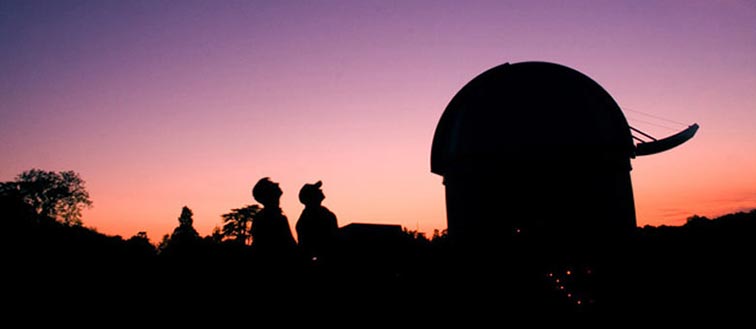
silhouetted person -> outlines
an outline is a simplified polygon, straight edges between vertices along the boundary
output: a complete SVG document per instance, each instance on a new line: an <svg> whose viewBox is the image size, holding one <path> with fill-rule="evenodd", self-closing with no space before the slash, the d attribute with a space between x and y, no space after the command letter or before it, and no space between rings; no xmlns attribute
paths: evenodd
<svg viewBox="0 0 756 329"><path fill-rule="evenodd" d="M280 199L282 192L278 184L266 177L259 180L253 188L252 192L254 199L263 205L263 208L255 218L252 224L251 231L252 239L252 246L258 259L270 265L291 265L294 260L296 248L296 242L293 237L287 217L282 212L280 205Z"/></svg>
<svg viewBox="0 0 756 329"><path fill-rule="evenodd" d="M319 181L314 184L305 184L301 189L299 193L299 201L306 206L300 216L296 224L296 230L298 234L299 245L303 254L309 262L318 263L325 261L328 262L333 253L338 233L338 227L336 215L321 204L325 197L321 189L322 183L323 182Z"/></svg>

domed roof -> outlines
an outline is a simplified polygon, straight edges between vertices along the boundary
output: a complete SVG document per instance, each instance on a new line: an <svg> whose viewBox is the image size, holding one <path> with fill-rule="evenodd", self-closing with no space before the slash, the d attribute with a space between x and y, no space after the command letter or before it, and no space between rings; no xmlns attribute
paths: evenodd
<svg viewBox="0 0 756 329"><path fill-rule="evenodd" d="M593 159L597 157L625 160L629 169L629 160L633 155L634 146L629 126L619 106L601 86L585 75L573 69L558 64L543 62L523 62L511 64L506 63L488 70L467 83L453 98L447 106L436 128L431 153L431 171L444 176L450 168L461 163L528 161L535 158L563 159L566 155L570 161L587 157Z"/></svg>

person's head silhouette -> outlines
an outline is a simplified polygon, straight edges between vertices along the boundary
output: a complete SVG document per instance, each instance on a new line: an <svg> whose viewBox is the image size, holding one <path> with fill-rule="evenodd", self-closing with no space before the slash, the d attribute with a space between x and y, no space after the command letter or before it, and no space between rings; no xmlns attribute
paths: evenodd
<svg viewBox="0 0 756 329"><path fill-rule="evenodd" d="M316 183L312 184L305 184L300 190L299 195L299 199L301 203L307 206L319 206L325 197L321 189L322 183L321 181L317 181Z"/></svg>
<svg viewBox="0 0 756 329"><path fill-rule="evenodd" d="M255 200L259 202L265 207L278 207L282 193L278 183L271 181L269 177L264 177L258 181L255 185L252 190L252 194Z"/></svg>

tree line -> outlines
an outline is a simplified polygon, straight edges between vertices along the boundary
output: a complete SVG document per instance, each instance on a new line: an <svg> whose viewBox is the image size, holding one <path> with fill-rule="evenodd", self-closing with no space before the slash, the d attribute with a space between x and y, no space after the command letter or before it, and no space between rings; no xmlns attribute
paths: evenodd
<svg viewBox="0 0 756 329"><path fill-rule="evenodd" d="M81 210L92 205L82 179L74 172L50 172L34 169L23 173L13 181L0 183L0 214L2 218L7 274L5 281L26 287L16 298L23 299L41 295L52 299L83 294L97 300L114 300L137 291L156 291L173 302L206 301L252 295L259 301L286 296L306 301L316 301L325 296L335 297L339 306L373 305L378 310L407 311L447 311L473 303L469 300L461 301L454 295L469 285L454 275L464 271L452 260L453 248L445 231L435 231L432 237L402 228L400 235L388 240L341 240L334 262L327 266L302 258L285 266L275 267L259 261L250 229L263 207L252 205L234 209L222 216L222 224L207 236L201 236L194 228L191 208L183 207L178 215L176 229L154 246L144 231L127 238L104 235L82 225ZM751 282L756 269L756 209L712 218L693 216L682 226L637 227L633 241L618 258L623 270L606 279L621 302L613 309L623 314L642 311L659 312L746 312L756 304L750 300L756 290ZM546 273L529 283L546 313L588 311L587 299L577 303L571 291L580 292L581 280L575 268L563 273ZM487 260L493 264L516 271L515 265L504 258ZM517 304L503 296L499 303ZM462 277L475 278L478 274L472 273ZM516 275L499 280L520 279ZM517 250L527 256L528 250Z"/></svg>

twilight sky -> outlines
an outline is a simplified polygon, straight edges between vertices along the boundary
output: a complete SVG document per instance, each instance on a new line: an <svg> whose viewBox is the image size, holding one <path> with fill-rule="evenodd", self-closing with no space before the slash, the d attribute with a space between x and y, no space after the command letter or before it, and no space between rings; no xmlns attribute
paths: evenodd
<svg viewBox="0 0 756 329"><path fill-rule="evenodd" d="M268 175L283 188L282 207L293 227L302 209L296 195L303 184L322 180L326 206L336 213L340 226L353 222L390 223L425 232L447 228L442 177L430 173L430 147L436 124L448 102L463 85L485 70L505 62L550 61L574 68L601 84L624 109L630 125L662 138L695 122L702 126L695 138L672 151L631 160L638 225L680 225L692 214L712 216L756 207L756 5L753 1L271 1L74 1L0 0L0 182L31 168L77 171L86 182L95 207L84 211L84 224L106 234L128 237L145 230L153 243L174 229L184 204L194 211L195 227L204 236L221 223L221 214L254 202L250 190L257 180Z"/></svg>

